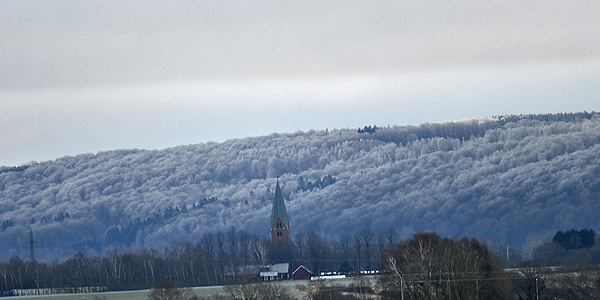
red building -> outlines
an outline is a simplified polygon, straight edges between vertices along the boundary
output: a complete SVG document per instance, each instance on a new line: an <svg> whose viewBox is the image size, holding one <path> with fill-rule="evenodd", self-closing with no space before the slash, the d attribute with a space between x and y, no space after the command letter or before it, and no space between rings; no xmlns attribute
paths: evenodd
<svg viewBox="0 0 600 300"><path fill-rule="evenodd" d="M311 278L312 276L312 272L310 272L307 268L302 265L300 265L296 270L292 272L292 279L295 280L307 280Z"/></svg>

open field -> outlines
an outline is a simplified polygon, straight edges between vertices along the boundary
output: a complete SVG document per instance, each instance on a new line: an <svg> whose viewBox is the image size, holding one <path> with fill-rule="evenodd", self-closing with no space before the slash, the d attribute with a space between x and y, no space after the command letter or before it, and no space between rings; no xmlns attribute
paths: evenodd
<svg viewBox="0 0 600 300"><path fill-rule="evenodd" d="M135 291L121 291L97 293L75 294L46 295L34 296L25 296L11 297L6 299L21 299L34 300L32 299L65 300L97 299L116 300L147 300L150 290L137 290ZM223 293L223 286L211 286L209 287L199 287L191 288L196 295L203 296L211 295Z"/></svg>
<svg viewBox="0 0 600 300"><path fill-rule="evenodd" d="M106 292L98 293L76 294L45 295L35 296L24 296L10 297L6 299L24 299L31 300L35 299L62 300L78 300L87 299L91 300L95 299L106 300L147 300L150 290L137 290L135 291L124 291ZM225 293L222 286L210 286L208 287L197 287L191 289L197 296L206 296ZM295 284L300 284L291 282L285 286L295 287Z"/></svg>
<svg viewBox="0 0 600 300"><path fill-rule="evenodd" d="M48 300L82 300L86 299L91 300L97 299L104 300L147 300L150 292L149 290L139 290L135 291L122 291L97 293L77 294L46 295L32 296L23 296L7 297L6 299L16 300L20 299L35 300L33 299ZM206 287L195 287L191 289L197 296L206 296L224 293L223 286L208 286ZM280 282L283 286L291 290L292 294L296 296L296 298L301 299L304 294L298 291L298 286L305 285L308 281L301 280L303 281L290 281ZM343 279L330 280L330 282L338 285L347 286L352 283L352 278L347 278ZM370 281L376 281L373 276Z"/></svg>

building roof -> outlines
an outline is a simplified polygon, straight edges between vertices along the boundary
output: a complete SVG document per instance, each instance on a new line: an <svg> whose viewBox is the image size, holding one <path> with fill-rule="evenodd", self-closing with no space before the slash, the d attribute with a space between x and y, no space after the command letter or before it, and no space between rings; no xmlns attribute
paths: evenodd
<svg viewBox="0 0 600 300"><path fill-rule="evenodd" d="M297 269L293 271L292 274L294 274L300 270L301 268L305 270L309 273L312 274L312 273L309 269L302 265L300 265L300 266L296 268Z"/></svg>
<svg viewBox="0 0 600 300"><path fill-rule="evenodd" d="M283 198L280 186L278 180L277 181L276 187L272 210L271 219L272 228L275 228L277 219L279 218L283 221L284 225L289 231L290 230L288 217Z"/></svg>
<svg viewBox="0 0 600 300"><path fill-rule="evenodd" d="M274 264L269 267L269 269L271 272L284 273L289 273L289 263L277 263L279 264Z"/></svg>

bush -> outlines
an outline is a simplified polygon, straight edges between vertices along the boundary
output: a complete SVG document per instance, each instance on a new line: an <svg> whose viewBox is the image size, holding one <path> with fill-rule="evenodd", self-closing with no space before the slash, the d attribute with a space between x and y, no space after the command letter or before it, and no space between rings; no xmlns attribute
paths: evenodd
<svg viewBox="0 0 600 300"><path fill-rule="evenodd" d="M199 298L188 288L181 288L169 282L166 282L159 287L155 289L151 289L149 296L149 300L196 300Z"/></svg>

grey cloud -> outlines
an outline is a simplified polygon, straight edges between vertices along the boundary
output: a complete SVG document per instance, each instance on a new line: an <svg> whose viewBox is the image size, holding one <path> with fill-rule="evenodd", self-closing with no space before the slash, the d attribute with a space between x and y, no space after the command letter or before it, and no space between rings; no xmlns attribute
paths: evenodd
<svg viewBox="0 0 600 300"><path fill-rule="evenodd" d="M120 148L159 148L203 141L312 129L356 127L368 124L409 124L513 113L534 113L599 110L597 98L600 71L600 1L485 1L258 1L1 1L0 7L0 139L3 143L0 165L14 165L33 160L46 160L64 155Z"/></svg>
<svg viewBox="0 0 600 300"><path fill-rule="evenodd" d="M402 125L505 114L592 111L600 110L597 96L600 92L600 59L593 62L537 64L536 68L522 67L485 67L437 72L408 73L396 76L368 76L316 77L309 80L254 80L225 82L197 80L179 84L152 84L121 88L64 89L51 92L0 92L2 111L0 115L0 139L4 145L0 152L0 165L17 165L33 160L46 160L68 155L114 149L133 148L153 149L205 141L222 141L232 138L311 129L358 128L367 124L388 125Z"/></svg>
<svg viewBox="0 0 600 300"><path fill-rule="evenodd" d="M148 2L144 1L58 2L15 1L1 3L0 23L2 27L0 53L0 89L7 90L72 86L174 81L186 79L226 79L230 78L316 76L331 74L397 73L406 71L480 64L526 63L543 60L582 60L600 57L600 25L597 17L600 13L600 5L591 1L513 1L500 3L429 1L327 2L285 1L238 1Z"/></svg>

